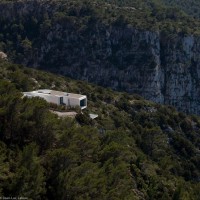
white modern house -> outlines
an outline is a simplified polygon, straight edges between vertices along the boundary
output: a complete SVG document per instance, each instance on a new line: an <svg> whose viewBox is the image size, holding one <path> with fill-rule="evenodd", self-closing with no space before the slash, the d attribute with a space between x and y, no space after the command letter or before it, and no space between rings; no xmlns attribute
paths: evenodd
<svg viewBox="0 0 200 200"><path fill-rule="evenodd" d="M87 107L87 97L86 95L82 95L78 94L64 92L52 90L46 89L40 89L40 90L28 92L24 92L23 95L29 98L36 97L40 97L46 100L47 102L52 103L59 105L64 105L73 107L78 106L80 106L81 109L83 109Z"/></svg>

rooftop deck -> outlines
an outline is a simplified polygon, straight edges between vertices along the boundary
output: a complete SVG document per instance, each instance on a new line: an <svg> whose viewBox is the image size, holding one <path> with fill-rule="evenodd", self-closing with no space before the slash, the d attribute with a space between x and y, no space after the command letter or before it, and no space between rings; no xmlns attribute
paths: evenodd
<svg viewBox="0 0 200 200"><path fill-rule="evenodd" d="M23 93L27 95L36 94L41 94L55 96L69 96L71 98L78 98L78 99L83 97L87 97L85 95L70 93L60 91L45 89L42 89L38 90L29 92L25 92Z"/></svg>

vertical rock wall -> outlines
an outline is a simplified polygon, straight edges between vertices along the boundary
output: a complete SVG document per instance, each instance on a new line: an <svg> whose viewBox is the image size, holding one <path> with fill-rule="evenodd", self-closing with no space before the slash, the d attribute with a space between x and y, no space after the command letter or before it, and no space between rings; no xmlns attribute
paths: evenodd
<svg viewBox="0 0 200 200"><path fill-rule="evenodd" d="M72 16L61 18L55 17L60 6L37 1L28 1L25 3L21 2L14 4L0 4L0 12L1 22L7 25L5 29L1 29L2 37L12 41L13 45L7 44L5 52L16 62L58 73L77 79L81 79L118 90L121 90L133 93L137 93L150 100L160 103L169 104L175 106L180 110L191 113L200 114L200 103L199 99L200 95L199 83L200 77L200 38L191 36L165 35L158 32L144 31L136 29L130 25L118 24L105 24L101 20L89 19L82 17L76 18ZM13 38L6 31L10 31L13 26L12 22L19 23L24 27L21 31L17 31L16 34L21 34L23 41L19 41ZM34 28L34 35L30 30L31 23ZM18 18L24 18L24 21L17 21ZM82 19L82 23L78 22Z"/></svg>

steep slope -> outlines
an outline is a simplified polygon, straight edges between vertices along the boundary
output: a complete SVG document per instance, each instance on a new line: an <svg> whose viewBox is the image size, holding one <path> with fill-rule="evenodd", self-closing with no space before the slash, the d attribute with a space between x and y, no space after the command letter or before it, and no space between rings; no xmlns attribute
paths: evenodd
<svg viewBox="0 0 200 200"><path fill-rule="evenodd" d="M108 1L87 1L83 2L79 1L32 1L4 2L0 3L0 20L1 24L0 31L0 49L7 53L10 59L18 63L22 63L28 66L43 69L75 78L84 80L115 89L139 94L148 99L160 103L169 104L175 106L180 110L190 113L200 114L199 94L200 64L199 48L200 44L199 36L199 20L195 20L178 9L166 7L153 1L119 1L123 3Z"/></svg>
<svg viewBox="0 0 200 200"><path fill-rule="evenodd" d="M183 0L160 0L166 5L171 6L175 6L180 9L181 9L188 14L195 17L196 18L200 18L200 2L197 0L189 0L191 1Z"/></svg>
<svg viewBox="0 0 200 200"><path fill-rule="evenodd" d="M25 68L21 66L0 61L0 158L1 162L0 173L0 196L21 196L33 199L133 199L199 199L200 173L199 169L200 161L199 149L200 145L200 117L190 116L178 112L172 107L160 105L145 100L139 96L116 92L80 81L75 81L61 76L57 76L46 72ZM38 98L29 99L21 97L20 91L25 91L39 88L50 88L65 91L86 94L88 98L88 107L83 114L79 113L75 119L68 118L60 119L49 111L50 105ZM93 122L87 115L92 112L100 116Z"/></svg>

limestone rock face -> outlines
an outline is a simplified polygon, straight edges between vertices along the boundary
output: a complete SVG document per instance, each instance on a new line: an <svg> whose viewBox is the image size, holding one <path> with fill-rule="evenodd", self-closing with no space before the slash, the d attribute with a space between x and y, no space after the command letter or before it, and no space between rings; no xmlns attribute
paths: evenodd
<svg viewBox="0 0 200 200"><path fill-rule="evenodd" d="M24 41L13 41L16 51L20 51L20 56L12 56L15 62L22 63L26 65L43 69L58 73L78 79L84 80L115 89L139 94L148 99L159 103L172 105L185 112L200 114L200 38L192 36L177 36L171 37L158 32L139 30L130 25L108 24L104 23L100 20L92 20L84 22L81 27L77 22L83 18L68 17L57 20L55 13L60 9L54 5L48 5L41 1L27 1L26 3L18 2L6 7L6 4L0 5L0 18L6 22L11 20L17 16L23 16L26 20L33 20L26 24L35 23L36 30L39 29L34 36L30 34L25 24L23 27L23 35L26 31L26 37L20 39ZM8 50L8 55L13 52ZM48 19L53 19L50 23ZM43 19L47 16L48 15L47 19Z"/></svg>
<svg viewBox="0 0 200 200"><path fill-rule="evenodd" d="M4 52L0 51L0 59L7 59L7 56Z"/></svg>

